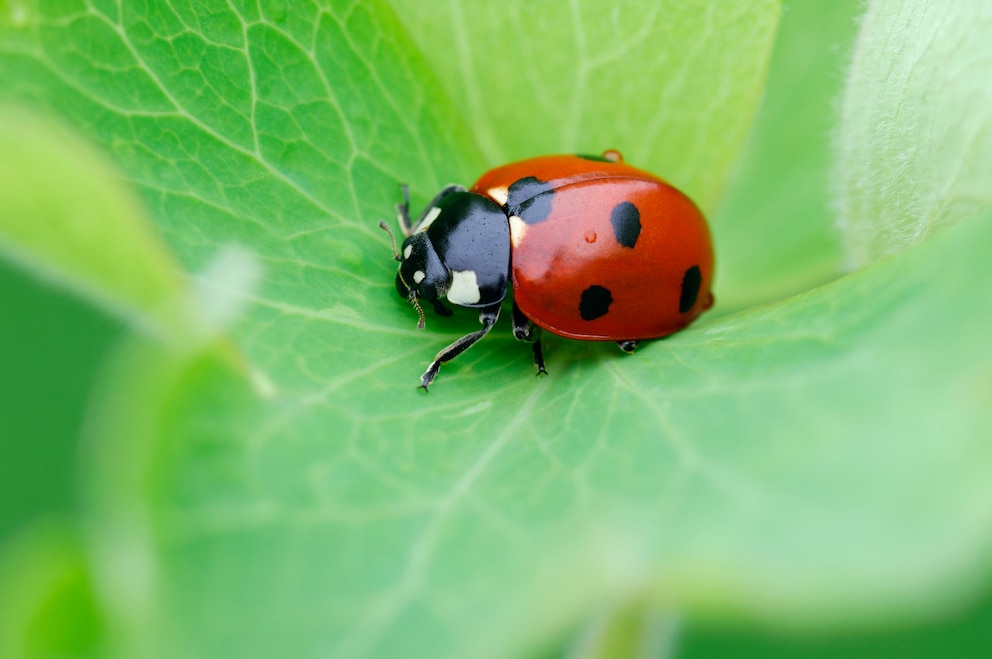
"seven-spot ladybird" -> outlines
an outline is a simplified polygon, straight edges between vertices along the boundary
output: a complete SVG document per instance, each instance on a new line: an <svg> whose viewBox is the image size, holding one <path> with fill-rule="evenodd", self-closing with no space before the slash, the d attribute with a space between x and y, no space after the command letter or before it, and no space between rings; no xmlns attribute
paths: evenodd
<svg viewBox="0 0 992 659"><path fill-rule="evenodd" d="M679 331L712 305L713 252L709 230L701 212L684 194L656 176L623 163L620 153L610 150L601 157L568 155L539 157L498 167L484 174L471 189L449 184L431 201L415 223L410 221L408 189L404 186L404 200L397 208L405 240L393 257L400 262L395 284L399 293L413 304L420 316L418 327L425 326L420 302L429 301L439 315L452 315L441 299L458 306L479 309L482 329L464 336L439 352L420 380L426 390L443 364L458 356L491 331L512 280L514 337L533 344L533 358L539 374L546 373L540 340L540 328L573 339L617 342L622 350L632 352L640 340L660 337Z"/></svg>

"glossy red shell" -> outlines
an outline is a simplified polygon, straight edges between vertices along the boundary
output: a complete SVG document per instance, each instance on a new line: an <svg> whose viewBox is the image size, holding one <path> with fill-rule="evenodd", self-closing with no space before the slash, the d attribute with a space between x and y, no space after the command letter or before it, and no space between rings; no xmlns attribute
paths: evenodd
<svg viewBox="0 0 992 659"><path fill-rule="evenodd" d="M516 182L533 176L551 191L550 212L544 220L529 224L511 216L511 272L514 300L523 313L536 324L556 334L582 340L620 340L658 338L682 329L712 305L713 251L709 229L700 211L686 196L660 178L620 162L606 162L574 156L547 156L504 165L485 173L471 190L489 196L502 205L507 201L507 189ZM640 228L632 247L623 245L610 218L624 201L633 204L639 214ZM595 318L585 319L579 305L591 287L609 291L608 309ZM687 279L698 280L698 289L692 297L682 290Z"/></svg>

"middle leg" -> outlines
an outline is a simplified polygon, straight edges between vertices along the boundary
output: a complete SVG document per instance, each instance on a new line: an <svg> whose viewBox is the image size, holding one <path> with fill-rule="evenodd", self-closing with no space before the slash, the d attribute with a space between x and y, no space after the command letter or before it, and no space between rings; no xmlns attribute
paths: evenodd
<svg viewBox="0 0 992 659"><path fill-rule="evenodd" d="M532 323L519 309L514 302L512 309L513 335L517 340L532 343L534 364L537 368L537 375L548 374L545 366L540 336L541 329Z"/></svg>

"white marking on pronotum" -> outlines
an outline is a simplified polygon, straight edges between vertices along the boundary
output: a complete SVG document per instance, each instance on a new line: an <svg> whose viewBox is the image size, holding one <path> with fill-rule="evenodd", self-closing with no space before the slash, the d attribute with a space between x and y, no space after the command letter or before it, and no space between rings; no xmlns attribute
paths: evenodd
<svg viewBox="0 0 992 659"><path fill-rule="evenodd" d="M404 259L409 259L411 255L413 250L413 246L411 245L407 245L404 249L403 255Z"/></svg>
<svg viewBox="0 0 992 659"><path fill-rule="evenodd" d="M418 270L414 272L413 277L416 284L420 284L424 280L426 275L423 271Z"/></svg>
<svg viewBox="0 0 992 659"><path fill-rule="evenodd" d="M427 230L440 214L442 212L440 207L435 206L427 213L422 221L417 225L416 230L419 233Z"/></svg>
<svg viewBox="0 0 992 659"><path fill-rule="evenodd" d="M517 248L527 232L528 226L520 217L515 215L509 217L510 235L512 247Z"/></svg>
<svg viewBox="0 0 992 659"><path fill-rule="evenodd" d="M471 270L465 270L461 271L452 271L452 278L451 285L446 296L451 303L459 305L466 305L478 303L481 298L481 293L478 285L476 273Z"/></svg>
<svg viewBox="0 0 992 659"><path fill-rule="evenodd" d="M486 194L502 206L506 206L508 199L508 186L500 186L491 188L486 191Z"/></svg>

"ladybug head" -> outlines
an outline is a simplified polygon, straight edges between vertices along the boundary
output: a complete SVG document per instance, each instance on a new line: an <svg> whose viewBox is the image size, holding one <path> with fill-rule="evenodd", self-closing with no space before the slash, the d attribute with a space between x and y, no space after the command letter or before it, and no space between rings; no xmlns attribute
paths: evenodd
<svg viewBox="0 0 992 659"><path fill-rule="evenodd" d="M426 300L432 303L439 314L450 315L450 311L439 302L439 298L443 297L451 286L452 275L437 254L426 232L420 232L407 237L400 250L400 264L396 279L396 287L400 296L409 299L421 316L418 327L423 327L424 321L418 300Z"/></svg>

